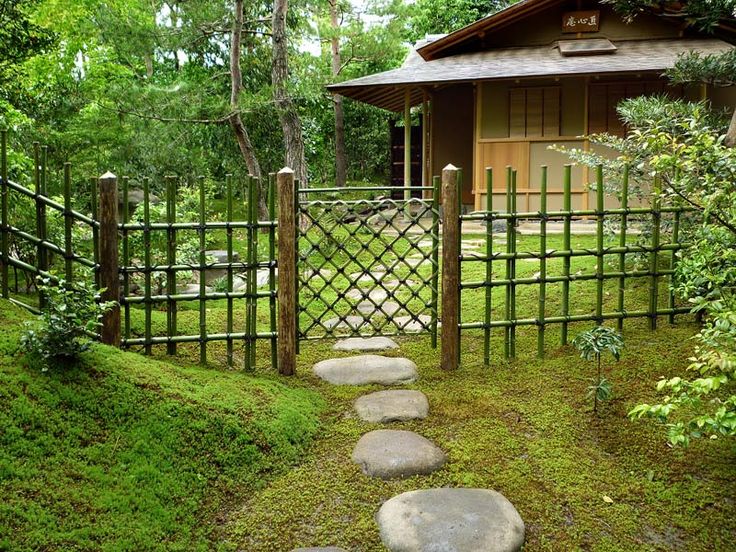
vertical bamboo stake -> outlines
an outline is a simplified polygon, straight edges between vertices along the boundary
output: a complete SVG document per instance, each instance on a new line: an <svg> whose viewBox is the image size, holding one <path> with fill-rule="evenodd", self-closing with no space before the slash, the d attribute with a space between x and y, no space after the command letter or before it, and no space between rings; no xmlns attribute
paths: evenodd
<svg viewBox="0 0 736 552"><path fill-rule="evenodd" d="M244 352L244 368L247 370L251 368L251 335L252 331L251 322L251 306L250 302L251 298L251 283L253 276L250 265L251 261L252 233L252 207L253 197L254 177L249 175L246 180L246 219L247 223L246 232L246 244L245 259L246 267L245 271L246 277L245 294L245 329Z"/></svg>
<svg viewBox="0 0 736 552"><path fill-rule="evenodd" d="M676 276L672 272L670 275L670 287L668 303L668 308L670 309L669 318L669 324L675 324L675 315L674 311L675 305L674 278ZM674 212L674 216L672 234L672 245L679 245L679 235L681 212L682 211L678 210ZM674 271L677 257L677 249L671 250L670 270ZM679 208L681 204L679 202L675 205Z"/></svg>
<svg viewBox="0 0 736 552"><path fill-rule="evenodd" d="M40 241L37 247L37 267L39 271L47 271L48 267L46 260L46 247L45 243L46 237L45 212L46 208L41 199L43 194L42 171L42 166L45 173L45 163L42 164L40 152L40 147L39 142L34 142L34 187L36 195L35 201L36 205L36 235ZM46 304L46 300L43 293L39 291L39 308L44 309Z"/></svg>
<svg viewBox="0 0 736 552"><path fill-rule="evenodd" d="M234 355L232 334L234 322L233 309L234 305L232 297L228 296L227 301L227 310L226 331L227 337L226 341L227 351L227 363L229 367L233 367L233 359ZM226 231L226 244L228 265L227 272L227 291L229 295L233 292L233 270L232 266L233 260L233 228L228 224ZM233 196L232 175L228 174L225 176L226 192L226 220L230 224L233 220Z"/></svg>
<svg viewBox="0 0 736 552"><path fill-rule="evenodd" d="M462 201L463 179L463 169L458 167L457 178L457 200L456 204L458 224L456 244L458 254L457 257L457 266L458 270L457 281L457 323L455 328L457 347L457 366L460 365L462 349L460 339L460 326L462 322L462 296L460 286L462 275L462 265L460 261L462 251L461 247L462 239L462 216L463 208Z"/></svg>
<svg viewBox="0 0 736 552"><path fill-rule="evenodd" d="M492 289L491 285L492 277L492 260L493 249L492 245L493 219L492 213L493 209L492 200L493 176L492 167L486 168L486 210L487 214L486 221L486 252L485 297L484 322L484 365L489 367L490 363L491 318L492 298Z"/></svg>
<svg viewBox="0 0 736 552"><path fill-rule="evenodd" d="M117 179L114 174L107 172L100 177L99 184L100 195L99 202L100 228L100 278L103 288L101 295L102 301L119 301L120 287L118 269L118 216ZM119 305L117 305L105 314L102 320L101 339L102 343L119 347L121 341L120 310Z"/></svg>
<svg viewBox="0 0 736 552"><path fill-rule="evenodd" d="M71 203L71 164L67 161L64 165L64 239L65 251L64 255L65 259L65 279L70 284L73 280L73 259L72 236L73 221L71 217L72 206Z"/></svg>
<svg viewBox="0 0 736 552"><path fill-rule="evenodd" d="M506 218L506 251L507 257L505 265L505 277L506 281L505 292L505 321L510 323L511 315L511 286L510 282L511 276L511 260L509 256L512 252L512 243L513 237L512 222L511 218ZM512 201L511 197L512 191L512 172L513 170L511 166L507 166L506 173L506 214L510 216L512 209ZM511 349L510 342L511 328L507 324L504 328L504 358L509 360Z"/></svg>
<svg viewBox="0 0 736 552"><path fill-rule="evenodd" d="M548 167L542 165L542 173L540 189L540 268L539 272L540 276L538 323L538 334L537 353L539 358L543 358L545 353L545 324L546 292L547 258L547 189Z"/></svg>
<svg viewBox="0 0 736 552"><path fill-rule="evenodd" d="M297 178L294 182L294 198L293 209L296 215L296 234L294 252L295 280L294 280L296 308L294 310L295 325L297 338L296 339L296 353L300 354L300 339L301 335L300 328L300 315L301 311L300 298L300 287L301 283L298 271L299 269L299 241L302 235L309 231L309 226L305 215L301 213L300 208L300 182Z"/></svg>
<svg viewBox="0 0 736 552"><path fill-rule="evenodd" d="M509 351L511 359L515 358L516 318L516 261L517 247L516 243L517 239L516 227L517 199L517 171L513 169L511 185L512 186L511 203L511 211L512 217L509 221L512 232L512 238L511 245L512 249L511 268L510 305L510 346Z"/></svg>
<svg viewBox="0 0 736 552"><path fill-rule="evenodd" d="M431 315L432 317L430 330L431 332L431 345L433 349L436 349L438 341L438 318L439 276L440 269L439 260L440 228L439 221L440 199L440 177L435 175L432 179L432 226L433 230L432 239L432 257L433 271L431 283Z"/></svg>
<svg viewBox="0 0 736 552"><path fill-rule="evenodd" d="M41 149L41 168L40 193L48 198L47 187L48 163L48 146L44 145ZM41 220L39 226L41 233L37 236L41 239L46 240L48 235L47 212L46 204L41 204L41 207L39 211ZM42 270L49 270L49 251L44 247L40 261L39 268Z"/></svg>
<svg viewBox="0 0 736 552"><path fill-rule="evenodd" d="M92 224L92 236L93 260L95 265L94 272L94 276L95 284L97 288L101 287L99 269L100 258L99 251L99 228L96 224ZM90 178L90 195L91 217L93 221L98 222L98 193L97 178Z"/></svg>
<svg viewBox="0 0 736 552"><path fill-rule="evenodd" d="M603 295L604 273L604 201L603 178L603 170L602 165L598 165L596 171L596 192L597 242L596 257L597 261L596 272L596 322L599 326L603 324Z"/></svg>
<svg viewBox="0 0 736 552"><path fill-rule="evenodd" d="M148 177L143 178L143 215L144 227L143 231L144 247L144 290L145 326L144 330L145 334L145 353L150 356L152 352L152 332L151 328L152 322L152 303L151 298L152 282L151 259L150 197L150 181Z"/></svg>
<svg viewBox="0 0 736 552"><path fill-rule="evenodd" d="M247 272L249 276L247 283L246 313L247 319L246 324L247 328L246 369L254 369L256 357L257 319L257 241L258 237L257 216L258 195L260 183L256 177L250 177L248 211L248 218L249 222L248 229L247 258L248 267Z"/></svg>
<svg viewBox="0 0 736 552"><path fill-rule="evenodd" d="M125 340L130 339L130 306L127 302L129 291L129 274L127 270L123 271L123 290L122 295L123 299L123 335ZM129 223L130 219L129 204L129 178L126 176L122 178L122 191L123 195L122 206L122 220L124 225ZM123 267L128 267L130 263L129 242L129 231L123 227L122 236L122 259Z"/></svg>
<svg viewBox="0 0 736 552"><path fill-rule="evenodd" d="M297 325L296 311L298 307L296 293L297 268L296 263L296 212L295 205L297 201L293 169L283 168L277 175L277 183L279 204L278 223L278 357L278 365L279 373L283 375L294 375L296 367Z"/></svg>
<svg viewBox="0 0 736 552"><path fill-rule="evenodd" d="M571 217L571 165L567 164L564 168L563 189L563 250L565 254L563 261L562 304L562 314L563 320L561 330L561 345L566 345L568 341L569 294L570 287L571 245L570 235Z"/></svg>
<svg viewBox="0 0 736 552"><path fill-rule="evenodd" d="M274 263L276 254L276 230L272 223L276 220L276 186L274 174L269 174L268 187L268 203L269 221L271 224L269 228L269 252L268 256L269 266L269 324L271 335L271 358L274 369L278 369L277 356L278 358L277 341L277 322L276 299L275 295L276 289L276 272Z"/></svg>
<svg viewBox="0 0 736 552"><path fill-rule="evenodd" d="M621 218L621 224L619 240L619 246L624 250L619 255L619 271L622 275L619 277L618 302L618 311L621 316L618 320L617 327L619 331L623 331L624 321L624 314L625 294L626 278L625 274L626 268L626 256L625 249L627 245L628 211L629 175L629 165L624 165L623 174L621 198L621 207L622 211Z"/></svg>
<svg viewBox="0 0 736 552"><path fill-rule="evenodd" d="M459 286L460 268L459 257L460 253L459 240L460 231L459 194L458 185L459 169L449 163L442 171L442 200L443 210L442 214L443 238L442 265L442 320L441 343L441 368L447 370L453 370L458 368L459 348L458 330L459 318Z"/></svg>
<svg viewBox="0 0 736 552"><path fill-rule="evenodd" d="M201 175L198 179L199 187L199 266L200 270L199 287L199 346L200 350L199 361L201 365L207 365L207 334L206 311L206 271L202 270L206 267L206 202L205 179Z"/></svg>
<svg viewBox="0 0 736 552"><path fill-rule="evenodd" d="M168 229L167 230L167 264L170 266L167 269L167 335L170 339L175 336L177 332L177 302L172 298L177 292L177 276L176 271L173 267L176 262L176 231L172 226L176 220L176 183L174 177L170 176L166 178L166 205ZM177 342L167 341L167 354L171 355L175 355L177 351Z"/></svg>
<svg viewBox="0 0 736 552"><path fill-rule="evenodd" d="M6 299L9 298L9 252L8 219L8 186L7 181L8 177L7 162L7 130L3 128L0 132L0 177L2 181L1 196L1 210L0 247L2 255L2 264L1 285L2 297Z"/></svg>
<svg viewBox="0 0 736 552"><path fill-rule="evenodd" d="M652 224L653 222L651 248L649 260L650 284L650 293L649 310L650 330L656 329L657 325L658 293L658 253L660 246L660 229L661 215L660 211L661 193L661 181L659 177L655 177L653 185L652 208Z"/></svg>

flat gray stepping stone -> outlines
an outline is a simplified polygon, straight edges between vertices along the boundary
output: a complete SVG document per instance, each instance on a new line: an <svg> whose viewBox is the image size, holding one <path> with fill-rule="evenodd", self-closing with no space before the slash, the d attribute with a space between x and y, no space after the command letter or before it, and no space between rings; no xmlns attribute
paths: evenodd
<svg viewBox="0 0 736 552"><path fill-rule="evenodd" d="M376 423L384 423L396 421L406 421L414 419L424 419L428 414L429 406L427 398L422 392L413 390L384 390L359 397L354 403L354 407L359 417L364 421Z"/></svg>
<svg viewBox="0 0 736 552"><path fill-rule="evenodd" d="M387 501L382 505L376 517L382 542L390 552L421 551L436 552L515 552L521 549L525 536L525 526L514 506L499 492L483 489L440 488L406 492Z"/></svg>
<svg viewBox="0 0 736 552"><path fill-rule="evenodd" d="M446 461L446 454L429 440L411 431L395 430L376 430L363 435L356 445L352 454L352 460L360 466L364 474L383 479L405 478L410 476L430 474L443 466Z"/></svg>
<svg viewBox="0 0 736 552"><path fill-rule="evenodd" d="M394 358L377 355L359 355L355 356L337 359L324 360L314 365L313 370L314 374L330 383L338 385L361 385L374 384L389 385L410 383L416 380L418 376L416 364L408 359L404 358Z"/></svg>
<svg viewBox="0 0 736 552"><path fill-rule="evenodd" d="M179 288L179 294L193 294L198 295L200 291L200 285L197 283L191 283L183 286ZM211 286L205 286L205 293L210 293L213 291Z"/></svg>
<svg viewBox="0 0 736 552"><path fill-rule="evenodd" d="M378 288L370 290L370 291L358 288L354 288L347 291L346 298L354 300L362 300L368 298L377 303L383 302L388 298L388 294L385 290Z"/></svg>
<svg viewBox="0 0 736 552"><path fill-rule="evenodd" d="M390 349L395 349L400 346L390 338L377 336L368 338L352 337L340 340L334 345L333 349L337 351L380 351Z"/></svg>
<svg viewBox="0 0 736 552"><path fill-rule="evenodd" d="M331 330L342 329L358 330L362 327L370 324L364 317L355 315L350 315L343 318L335 317L328 319L323 323L326 328Z"/></svg>
<svg viewBox="0 0 736 552"><path fill-rule="evenodd" d="M400 310L400 305L397 303L389 301L377 304L370 301L363 301L356 306L359 313L366 315L371 315L375 314L379 315L390 316L394 314Z"/></svg>
<svg viewBox="0 0 736 552"><path fill-rule="evenodd" d="M416 317L405 315L399 316L394 318L393 321L396 327L400 330L402 330L408 333L416 333L430 329L431 321L431 316L422 314ZM438 320L438 328L442 326Z"/></svg>
<svg viewBox="0 0 736 552"><path fill-rule="evenodd" d="M338 547L327 546L329 547L308 547L296 548L291 551L293 552L347 552L343 549Z"/></svg>

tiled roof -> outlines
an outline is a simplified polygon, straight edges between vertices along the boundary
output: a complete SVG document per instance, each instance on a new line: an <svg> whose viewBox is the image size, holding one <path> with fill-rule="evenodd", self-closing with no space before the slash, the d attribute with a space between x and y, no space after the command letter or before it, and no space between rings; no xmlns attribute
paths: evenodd
<svg viewBox="0 0 736 552"><path fill-rule="evenodd" d="M601 75L637 72L658 72L672 67L679 54L693 50L708 54L721 52L734 47L719 39L713 38L616 41L617 52L605 54L567 57L560 54L556 43L546 46L492 49L485 51L454 55L430 61L424 61L417 56L409 56L410 61L400 68L332 85L328 87L333 92L394 111L403 109L405 89L410 88L412 105L419 103L423 97L421 87L461 82L516 78L586 75Z"/></svg>

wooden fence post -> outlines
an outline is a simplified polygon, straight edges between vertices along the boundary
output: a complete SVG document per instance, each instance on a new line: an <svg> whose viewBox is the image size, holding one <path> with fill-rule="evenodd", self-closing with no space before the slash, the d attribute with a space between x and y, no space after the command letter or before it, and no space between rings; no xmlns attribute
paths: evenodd
<svg viewBox="0 0 736 552"><path fill-rule="evenodd" d="M119 301L120 287L118 268L118 218L117 211L118 205L117 178L114 174L107 172L99 178L99 209L100 227L99 231L100 247L100 283L105 290L102 294L102 301ZM118 305L105 314L102 320L101 341L105 344L116 346L120 346L121 340L121 328L120 309Z"/></svg>
<svg viewBox="0 0 736 552"><path fill-rule="evenodd" d="M278 288L277 292L278 302L278 370L281 375L291 375L295 374L297 342L296 312L297 306L296 287L297 271L296 264L296 205L294 171L289 168L284 168L277 173L277 194L279 203L278 222Z"/></svg>
<svg viewBox="0 0 736 552"><path fill-rule="evenodd" d="M459 287L460 269L459 257L460 253L459 241L460 237L460 200L458 186L459 169L449 163L442 171L442 235L442 320L441 343L441 368L447 370L453 370L458 368L459 360L459 309L460 291Z"/></svg>

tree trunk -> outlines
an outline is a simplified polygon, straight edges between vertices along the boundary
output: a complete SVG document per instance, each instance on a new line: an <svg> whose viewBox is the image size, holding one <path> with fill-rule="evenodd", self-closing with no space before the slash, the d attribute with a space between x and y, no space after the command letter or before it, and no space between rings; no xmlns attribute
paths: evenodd
<svg viewBox="0 0 736 552"><path fill-rule="evenodd" d="M239 100L242 87L242 75L240 59L241 55L241 42L243 23L243 0L235 0L234 14L231 38L230 61L231 89L230 105L231 111L229 122L234 134L249 174L258 178L261 178L261 169L249 135L240 115ZM265 183L261 181L261 192L259 196L259 219L268 220L268 212L265 195L263 191Z"/></svg>
<svg viewBox="0 0 736 552"><path fill-rule="evenodd" d="M335 179L335 183L337 187L342 187L346 185L347 175L347 160L345 140L344 118L343 97L339 94L334 94L333 97L335 117L335 162L336 166ZM341 59L339 43L338 0L329 0L331 28L332 33L331 40L331 54L332 70L333 76L337 77L341 69Z"/></svg>
<svg viewBox="0 0 736 552"><path fill-rule="evenodd" d="M272 79L274 103L278 112L284 137L284 143L286 151L286 165L294 170L295 178L299 180L302 187L307 187L307 169L304 150L304 144L299 116L287 90L288 70L288 49L286 33L286 16L288 8L288 0L274 0L272 22L272 41L273 45L272 58Z"/></svg>
<svg viewBox="0 0 736 552"><path fill-rule="evenodd" d="M725 144L729 147L736 147L736 109L735 109L732 116L729 127L726 134L725 140Z"/></svg>

